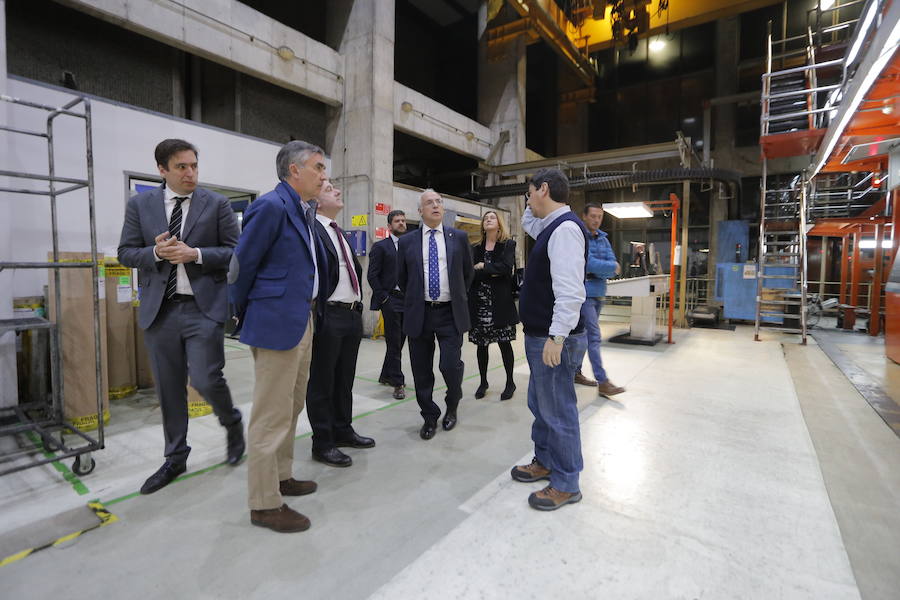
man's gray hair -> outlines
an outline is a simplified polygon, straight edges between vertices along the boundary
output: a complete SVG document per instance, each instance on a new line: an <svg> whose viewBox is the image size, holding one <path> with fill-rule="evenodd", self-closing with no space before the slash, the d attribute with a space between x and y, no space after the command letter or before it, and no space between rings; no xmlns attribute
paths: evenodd
<svg viewBox="0 0 900 600"><path fill-rule="evenodd" d="M431 192L439 195L440 197L440 194L435 190L431 188L425 188L420 195L419 202L420 206L422 202L422 200L427 193Z"/></svg>
<svg viewBox="0 0 900 600"><path fill-rule="evenodd" d="M277 175L280 180L287 180L290 174L289 168L292 163L302 167L309 158L315 154L322 154L324 157L324 151L319 147L304 141L297 140L293 140L284 145L279 151L276 160L276 167Z"/></svg>

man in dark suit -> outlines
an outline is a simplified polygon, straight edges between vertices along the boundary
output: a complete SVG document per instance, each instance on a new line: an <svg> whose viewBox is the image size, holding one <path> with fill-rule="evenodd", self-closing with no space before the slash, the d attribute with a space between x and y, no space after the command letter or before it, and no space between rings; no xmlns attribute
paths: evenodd
<svg viewBox="0 0 900 600"><path fill-rule="evenodd" d="M375 446L374 439L357 435L352 426L353 385L356 369L357 357L362 335L362 308L361 267L335 218L343 207L341 191L326 181L316 198L318 202L315 230L328 256L324 314L320 326L316 328L313 340L313 351L307 395L308 416L312 430L312 459L334 467L350 467L352 458L340 451L339 447L370 448Z"/></svg>
<svg viewBox="0 0 900 600"><path fill-rule="evenodd" d="M409 340L409 350L417 399L424 422L419 435L425 441L434 437L440 409L432 399L435 377L433 371L433 358L436 338L440 348L439 367L447 387L445 399L446 407L442 426L445 431L452 430L457 423L457 408L462 395L461 385L464 365L461 359L462 335L469 329L470 323L467 300L467 293L474 275L471 249L465 232L443 225L444 208L441 196L432 189L425 189L420 198L419 210L423 227L399 239L398 285L404 292L404 330Z"/></svg>
<svg viewBox="0 0 900 600"><path fill-rule="evenodd" d="M282 496L300 496L316 491L316 482L294 480L292 470L296 424L306 398L317 308L322 304L321 290L326 288L326 257L320 241L314 232L315 206L309 201L319 193L326 178L324 153L320 148L302 141L291 141L281 148L276 158L276 169L280 182L275 189L251 203L243 218L243 229L235 252L239 273L231 288L231 295L239 320L240 340L250 346L254 359L255 378L253 408L248 429L248 500L252 524L282 532L296 532L308 529L311 520L284 504Z"/></svg>
<svg viewBox="0 0 900 600"><path fill-rule="evenodd" d="M241 412L234 407L228 386L222 372L224 365L224 322L227 317L227 273L238 236L238 223L226 197L198 187L198 155L194 146L184 140L166 139L156 146L155 159L164 183L160 187L137 195L128 201L118 252L119 263L139 270L140 299L139 324L143 330L160 403L166 443L164 465L143 484L141 493L150 494L164 487L186 470L186 461L191 449L188 445L187 379L212 407L220 423L227 429L227 463L237 465L245 449Z"/></svg>
<svg viewBox="0 0 900 600"><path fill-rule="evenodd" d="M405 380L401 365L401 354L405 339L402 328L403 322L403 295L397 284L398 267L397 262L399 238L406 232L405 212L399 210L395 210L386 215L390 231L389 237L374 244L371 249L367 277L372 290L370 309L374 311L381 310L386 344L385 356L378 382L394 386L393 397L398 400L405 398Z"/></svg>

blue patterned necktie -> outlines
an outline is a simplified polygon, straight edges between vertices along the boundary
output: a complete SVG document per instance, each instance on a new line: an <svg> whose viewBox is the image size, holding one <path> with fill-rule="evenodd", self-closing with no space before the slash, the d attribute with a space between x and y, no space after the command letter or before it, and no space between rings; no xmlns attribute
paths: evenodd
<svg viewBox="0 0 900 600"><path fill-rule="evenodd" d="M430 234L428 253L429 284L429 295L432 301L436 301L440 295L440 282L438 258L438 250L435 238L436 229L431 229Z"/></svg>

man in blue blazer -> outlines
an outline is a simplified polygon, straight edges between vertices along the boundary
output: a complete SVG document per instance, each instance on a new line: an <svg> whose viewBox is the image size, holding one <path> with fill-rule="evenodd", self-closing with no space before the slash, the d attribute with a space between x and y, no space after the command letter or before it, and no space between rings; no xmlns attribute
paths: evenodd
<svg viewBox="0 0 900 600"><path fill-rule="evenodd" d="M227 198L198 186L198 155L195 146L181 139L167 139L156 145L155 159L164 182L160 187L134 196L128 202L117 256L122 265L138 269L140 291L139 326L143 329L161 409L166 444L164 465L143 483L141 493L150 494L167 485L186 470L186 460L191 449L187 444L188 418L186 386L188 375L193 386L212 407L220 422L227 429L227 462L236 466L245 450L241 412L234 407L228 386L223 376L224 359L224 321L228 318L226 278L238 235L238 223Z"/></svg>
<svg viewBox="0 0 900 600"><path fill-rule="evenodd" d="M474 275L471 247L464 231L443 225L444 207L440 194L429 188L421 194L419 210L423 224L419 229L400 238L398 248L398 285L404 293L404 331L408 337L410 357L417 399L424 422L419 436L426 441L434 437L441 410L432 398L434 385L433 360L436 338L440 349L439 367L447 388L445 397L446 407L442 426L445 431L452 430L457 423L457 408L462 395L462 382L464 365L461 359L462 335L471 327L466 296Z"/></svg>
<svg viewBox="0 0 900 600"><path fill-rule="evenodd" d="M303 531L311 526L309 519L286 505L282 496L298 496L315 492L316 484L311 481L297 481L292 474L295 429L306 396L316 315L321 306L320 291L327 288L326 259L321 242L314 232L315 206L310 200L317 195L326 178L324 153L320 148L302 141L291 141L280 150L276 159L276 169L280 182L275 189L252 202L244 214L243 229L235 252L238 273L231 287L231 296L239 321L240 340L250 346L254 359L255 379L253 407L248 429L248 496L252 524L283 532Z"/></svg>

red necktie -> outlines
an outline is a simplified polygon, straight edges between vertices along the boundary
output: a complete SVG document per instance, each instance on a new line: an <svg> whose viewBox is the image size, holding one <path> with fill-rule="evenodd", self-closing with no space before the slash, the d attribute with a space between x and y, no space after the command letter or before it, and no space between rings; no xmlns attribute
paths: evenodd
<svg viewBox="0 0 900 600"><path fill-rule="evenodd" d="M329 225L336 230L338 237L338 244L350 277L351 283L355 294L359 295L359 286L354 267L347 253L344 241L344 234L340 227L333 220Z"/></svg>

